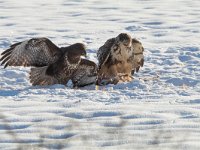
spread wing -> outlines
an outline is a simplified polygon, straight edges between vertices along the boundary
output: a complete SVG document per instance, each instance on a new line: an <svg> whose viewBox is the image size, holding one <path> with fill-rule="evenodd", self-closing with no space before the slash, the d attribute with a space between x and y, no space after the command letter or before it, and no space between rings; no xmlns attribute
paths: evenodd
<svg viewBox="0 0 200 150"><path fill-rule="evenodd" d="M142 68L144 64L144 54L143 56L144 49L142 45L142 43L135 39L132 39L132 43L133 53L132 59L131 61L133 66L132 73L133 75L135 71L138 72L141 66Z"/></svg>
<svg viewBox="0 0 200 150"><path fill-rule="evenodd" d="M115 38L110 38L112 39L107 40L103 46L101 46L97 52L97 57L99 62L98 67L98 69L100 69L102 65L106 62L111 54L111 48L115 41Z"/></svg>
<svg viewBox="0 0 200 150"><path fill-rule="evenodd" d="M11 45L9 49L8 49L1 53L2 56L0 60L2 63L0 64L5 66L3 67L6 68L8 66L44 66L50 64L54 62L60 57L61 53L62 53L60 49L48 39L46 38L32 38L32 39L21 42Z"/></svg>
<svg viewBox="0 0 200 150"><path fill-rule="evenodd" d="M81 60L81 58L76 59L76 58L72 57L75 55L70 55L74 53L69 53L69 51L66 51L56 62L51 64L47 66L32 68L31 67L30 76L30 81L32 84L33 85L46 85L61 84L66 85L69 80L71 79L74 72L75 71L76 71L79 64Z"/></svg>

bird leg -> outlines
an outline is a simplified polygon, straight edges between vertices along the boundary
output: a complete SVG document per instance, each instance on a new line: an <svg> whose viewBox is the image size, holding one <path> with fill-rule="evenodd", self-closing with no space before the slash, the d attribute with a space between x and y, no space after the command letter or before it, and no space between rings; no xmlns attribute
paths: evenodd
<svg viewBox="0 0 200 150"><path fill-rule="evenodd" d="M79 83L75 82L73 84L73 89L78 89L78 85L77 84Z"/></svg>
<svg viewBox="0 0 200 150"><path fill-rule="evenodd" d="M100 84L102 80L102 76L101 75L97 75L96 82L95 83L96 85L100 85Z"/></svg>
<svg viewBox="0 0 200 150"><path fill-rule="evenodd" d="M111 84L115 84L116 85L119 81L120 78L118 76L112 77L106 77L102 75L101 76L97 76L96 83L96 85L100 85L101 86Z"/></svg>

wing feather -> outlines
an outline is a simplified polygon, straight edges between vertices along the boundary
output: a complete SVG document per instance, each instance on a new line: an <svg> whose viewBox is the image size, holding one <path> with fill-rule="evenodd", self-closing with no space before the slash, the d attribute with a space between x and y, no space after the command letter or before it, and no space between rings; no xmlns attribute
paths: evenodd
<svg viewBox="0 0 200 150"><path fill-rule="evenodd" d="M115 41L115 38L110 38L112 39L107 40L103 46L101 46L97 52L97 57L99 62L98 67L98 69L100 69L102 65L106 62L111 54L111 48Z"/></svg>
<svg viewBox="0 0 200 150"><path fill-rule="evenodd" d="M32 39L17 43L14 44L10 46L10 48L1 53L2 56L0 60L1 61L2 61L1 65L4 65L4 67L11 66L44 66L50 64L54 62L59 58L62 53L60 49L48 39L46 38L32 38Z"/></svg>
<svg viewBox="0 0 200 150"><path fill-rule="evenodd" d="M59 82L54 76L50 76L46 74L46 69L47 71L48 66L44 66L44 67L31 68L30 75L30 82L31 82L33 86L40 85L46 85L44 86L49 85L58 84Z"/></svg>
<svg viewBox="0 0 200 150"><path fill-rule="evenodd" d="M81 59L81 61L77 69L73 74L72 78L71 78L74 85L74 87L81 87L91 84L95 83L97 75L97 65L92 61L85 59Z"/></svg>
<svg viewBox="0 0 200 150"><path fill-rule="evenodd" d="M132 44L133 52L131 59L132 64L133 66L132 73L133 75L135 71L138 72L141 66L142 67L143 67L144 61L144 54L143 56L144 49L141 42L136 39L133 38L132 40Z"/></svg>

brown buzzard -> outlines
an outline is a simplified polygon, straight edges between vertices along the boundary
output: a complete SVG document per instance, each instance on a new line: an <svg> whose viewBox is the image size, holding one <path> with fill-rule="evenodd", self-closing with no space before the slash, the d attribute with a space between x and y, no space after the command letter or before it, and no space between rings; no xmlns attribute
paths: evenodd
<svg viewBox="0 0 200 150"><path fill-rule="evenodd" d="M132 79L132 74L134 74L135 69L137 72L142 65L143 67L144 59L143 53L144 49L142 45L138 40L134 39L132 39L130 35L126 33L120 33L116 38L112 38L106 41L104 45L100 47L98 51L97 52L97 57L99 62L98 67L98 73L97 84L101 84L102 80L105 79L115 84L119 82L120 81L131 81Z"/></svg>
<svg viewBox="0 0 200 150"><path fill-rule="evenodd" d="M79 83L76 85L84 86L83 79L79 79L79 76L90 76L91 72L89 72L91 68L93 62L86 60L81 60L81 55L86 56L85 45L81 43L77 43L70 46L66 47L59 48L48 39L46 38L34 38L29 40L28 40L11 45L9 49L5 50L2 54L0 61L2 61L1 65L4 65L4 69L8 66L33 66L36 68L31 68L30 76L30 80L33 85L42 85L63 84L67 84L68 80L73 78L73 82ZM85 74L83 73L80 75L78 70L84 70L81 68L85 68Z"/></svg>

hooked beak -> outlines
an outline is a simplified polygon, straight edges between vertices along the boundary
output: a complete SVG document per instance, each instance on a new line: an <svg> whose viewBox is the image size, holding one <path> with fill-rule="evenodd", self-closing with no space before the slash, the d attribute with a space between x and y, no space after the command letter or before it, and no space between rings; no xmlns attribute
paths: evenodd
<svg viewBox="0 0 200 150"><path fill-rule="evenodd" d="M87 56L81 56L82 59L87 59Z"/></svg>
<svg viewBox="0 0 200 150"><path fill-rule="evenodd" d="M86 53L82 53L81 58L87 58L87 54Z"/></svg>

